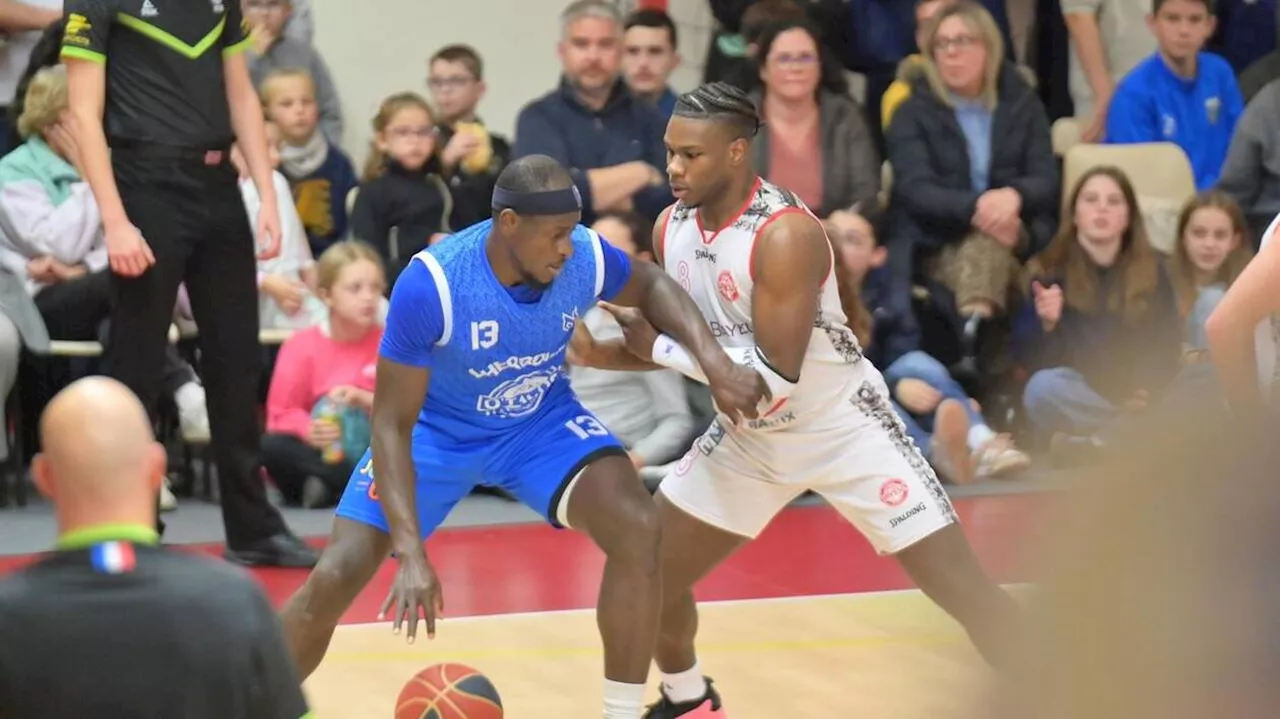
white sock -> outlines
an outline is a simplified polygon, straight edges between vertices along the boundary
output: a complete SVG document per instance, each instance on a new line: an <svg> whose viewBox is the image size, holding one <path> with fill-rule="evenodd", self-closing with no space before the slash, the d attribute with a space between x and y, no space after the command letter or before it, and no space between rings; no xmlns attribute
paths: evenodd
<svg viewBox="0 0 1280 719"><path fill-rule="evenodd" d="M971 451L977 451L980 447L991 439L996 436L993 430L983 422L972 426L969 431L967 441L968 446Z"/></svg>
<svg viewBox="0 0 1280 719"><path fill-rule="evenodd" d="M604 683L604 719L641 719L644 709L644 701L645 685L622 683L606 679Z"/></svg>
<svg viewBox="0 0 1280 719"><path fill-rule="evenodd" d="M668 698L675 703L681 703L694 701L706 695L706 683L698 661L692 667L684 671L672 674L662 673L662 680L663 687Z"/></svg>
<svg viewBox="0 0 1280 719"><path fill-rule="evenodd" d="M205 390L197 381L191 381L184 384L175 391L174 396L175 403L181 410L189 410L205 404Z"/></svg>

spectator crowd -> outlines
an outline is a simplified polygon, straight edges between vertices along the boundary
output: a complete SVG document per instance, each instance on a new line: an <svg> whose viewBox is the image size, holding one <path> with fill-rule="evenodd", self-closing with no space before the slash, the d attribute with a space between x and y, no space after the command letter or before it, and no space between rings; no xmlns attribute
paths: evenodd
<svg viewBox="0 0 1280 719"><path fill-rule="evenodd" d="M1131 416L1157 404L1169 388L1204 366L1204 320L1259 245L1261 232L1280 211L1280 86L1276 0L1025 0L1032 16L1019 28L1013 0L709 0L717 22L703 77L738 84L754 98L764 122L750 156L758 175L794 193L824 222L837 257L836 272L850 325L888 382L900 419L941 475L954 483L1014 475L1032 464L1028 452L1046 448L1055 460L1086 460L1107 448ZM366 443L376 357L389 289L415 253L457 230L488 218L495 177L512 158L548 154L570 169L585 206L582 221L640 262L652 261L653 222L672 199L666 176L665 127L679 91L669 80L681 62L677 24L660 8L625 14L608 0L576 0L561 13L560 84L523 106L509 140L482 120L486 73L519 71L492 67L469 45L442 46L424 60L426 95L406 90L386 97L372 118L369 157L358 169L344 149L341 92L313 40L315 19L308 0L238 0L253 34L248 63L264 109L281 207L282 252L259 265L259 327L288 333L263 380L265 471L288 505L332 506ZM29 418L82 367L48 354L49 340L93 341L105 336L111 300L102 225L67 119L67 81L57 53L65 27L59 0L0 5L10 33L0 52L4 155L0 160L0 392L7 395L22 375L21 412ZM706 390L671 371L620 373L574 367L569 379L584 403L624 441L641 475L655 482L706 425L712 412ZM186 443L207 442L209 430L198 360L174 348L165 365L173 416ZM1163 203L1124 162L1107 160L1107 148L1160 146L1179 151L1193 191ZM255 219L261 206L242 154L231 147L247 214ZM1066 183L1068 144L1103 150ZM612 317L597 309L582 319L598 338L621 334ZM173 310L177 327L191 325L182 300Z"/></svg>

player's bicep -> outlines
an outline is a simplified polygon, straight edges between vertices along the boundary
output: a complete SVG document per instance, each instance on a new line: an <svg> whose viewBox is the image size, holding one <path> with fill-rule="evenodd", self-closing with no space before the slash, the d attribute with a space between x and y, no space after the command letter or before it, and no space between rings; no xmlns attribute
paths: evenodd
<svg viewBox="0 0 1280 719"><path fill-rule="evenodd" d="M251 29L246 18L244 17L240 3L231 2L225 5L225 20L223 32L220 39L223 50L224 56L241 52L251 46Z"/></svg>
<svg viewBox="0 0 1280 719"><path fill-rule="evenodd" d="M633 260L628 255L611 244L604 238L593 232L592 237L596 263L596 298L611 301L617 298L624 289L630 284L633 277Z"/></svg>
<svg viewBox="0 0 1280 719"><path fill-rule="evenodd" d="M779 218L766 227L756 241L752 259L754 282L752 297L752 314L757 347L776 373L791 381L798 381L801 367L818 312L822 282L832 266L826 237L817 221L807 215L795 214Z"/></svg>
<svg viewBox="0 0 1280 719"><path fill-rule="evenodd" d="M404 364L380 355L377 363L372 422L376 431L379 426L389 426L395 428L412 428L425 402L430 380L430 368Z"/></svg>
<svg viewBox="0 0 1280 719"><path fill-rule="evenodd" d="M107 43L112 25L118 11L117 0L68 0L64 4L66 27L62 38L60 56L65 59L90 61L101 65L106 62Z"/></svg>
<svg viewBox="0 0 1280 719"><path fill-rule="evenodd" d="M452 292L443 270L432 256L424 254L424 258L414 258L398 278L391 294L384 332L379 351L380 356L400 364L426 368L431 366L436 348L447 344L452 334Z"/></svg>

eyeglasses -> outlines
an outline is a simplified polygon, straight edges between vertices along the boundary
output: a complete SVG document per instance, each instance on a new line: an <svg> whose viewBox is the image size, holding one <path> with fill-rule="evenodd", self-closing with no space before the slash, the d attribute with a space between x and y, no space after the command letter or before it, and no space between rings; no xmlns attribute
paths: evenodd
<svg viewBox="0 0 1280 719"><path fill-rule="evenodd" d="M438 133L437 128L433 127L412 128L404 127L398 128L391 128L386 131L387 136L394 140L417 139L428 139L436 137Z"/></svg>
<svg viewBox="0 0 1280 719"><path fill-rule="evenodd" d="M792 54L786 53L780 53L769 58L769 62L785 67L806 67L815 64L818 60L818 55L811 53Z"/></svg>
<svg viewBox="0 0 1280 719"><path fill-rule="evenodd" d="M961 35L950 38L944 37L938 37L934 39L933 47L935 54L948 52L953 50L957 52L966 50L979 44L979 40L976 36L970 35Z"/></svg>

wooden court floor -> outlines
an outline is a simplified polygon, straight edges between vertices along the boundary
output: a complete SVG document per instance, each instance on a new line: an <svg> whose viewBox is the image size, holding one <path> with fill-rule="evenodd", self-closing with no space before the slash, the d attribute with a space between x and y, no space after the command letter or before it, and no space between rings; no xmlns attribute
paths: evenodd
<svg viewBox="0 0 1280 719"><path fill-rule="evenodd" d="M965 716L984 686L988 671L958 626L913 588L895 561L876 555L858 533L826 507L792 508L778 517L758 540L742 549L697 587L701 613L700 656L705 672L715 679L733 719L936 719ZM602 655L593 612L604 558L584 536L534 524L444 531L427 543L443 584L447 613L433 642L422 636L412 647L375 619L394 574L389 562L344 618L325 661L305 686L315 711L325 719L391 719L399 689L416 671L440 661L473 665L494 680L511 719L595 719L601 708ZM956 505L976 553L996 581L1017 582L1023 579L1021 548L1036 532L1037 495L961 499ZM306 574L276 570L260 574L274 601L283 602ZM650 676L650 699L656 698L657 670Z"/></svg>
<svg viewBox="0 0 1280 719"><path fill-rule="evenodd" d="M958 708L973 706L989 674L957 625L916 591L903 591L829 596L704 603L701 609L700 658L706 673L715 679L732 719L827 719L856 716L871 719L930 719L953 716ZM325 663L305 686L315 712L326 719L367 719L393 716L395 698L404 682L420 668L442 661L466 663L489 675L502 695L507 717L514 719L599 717L601 702L601 655L593 610L570 611L460 618L441 623L434 641L409 646L385 624L340 626ZM650 695L656 699L656 675L651 677Z"/></svg>

